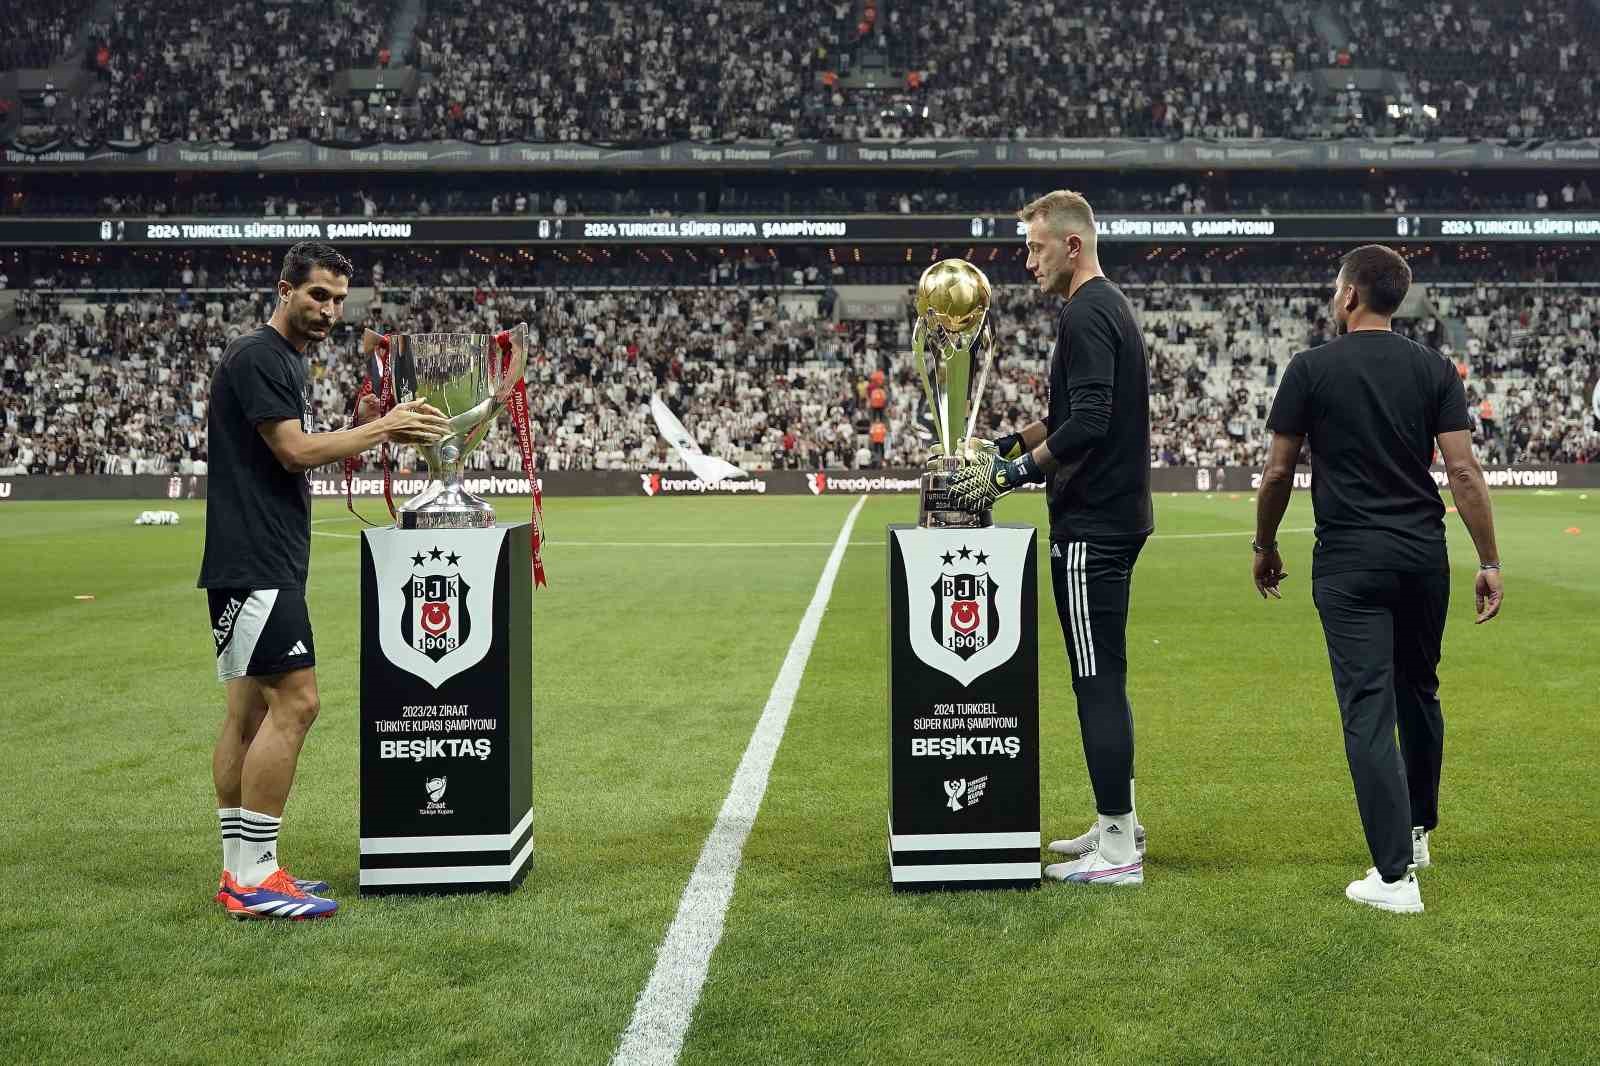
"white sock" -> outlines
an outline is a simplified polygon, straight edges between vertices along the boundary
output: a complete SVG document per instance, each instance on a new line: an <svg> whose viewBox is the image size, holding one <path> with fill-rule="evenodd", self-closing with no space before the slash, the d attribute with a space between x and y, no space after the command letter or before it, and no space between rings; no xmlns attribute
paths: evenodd
<svg viewBox="0 0 1600 1066"><path fill-rule="evenodd" d="M223 851L223 869L231 874L237 868L240 838L240 807L235 807L217 808Z"/></svg>
<svg viewBox="0 0 1600 1066"><path fill-rule="evenodd" d="M237 864L233 874L240 885L258 886L280 868L277 859L277 839L281 823L279 818L240 808L241 835Z"/></svg>
<svg viewBox="0 0 1600 1066"><path fill-rule="evenodd" d="M1129 791L1130 795L1130 808L1129 817L1135 826L1139 826L1141 824L1138 819L1136 811L1135 780L1131 775L1130 777Z"/></svg>
<svg viewBox="0 0 1600 1066"><path fill-rule="evenodd" d="M1134 821L1132 812L1119 816L1098 815L1099 840L1098 849L1100 855L1111 865L1118 866L1132 864L1137 858L1134 836Z"/></svg>

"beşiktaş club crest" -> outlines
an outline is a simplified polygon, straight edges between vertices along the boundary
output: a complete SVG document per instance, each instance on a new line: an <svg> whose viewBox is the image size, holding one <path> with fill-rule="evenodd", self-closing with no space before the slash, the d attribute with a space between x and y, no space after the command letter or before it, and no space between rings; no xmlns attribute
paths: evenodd
<svg viewBox="0 0 1600 1066"><path fill-rule="evenodd" d="M472 621L467 595L470 587L458 571L460 555L453 551L442 560L449 570L441 573L427 573L422 570L441 550L434 546L426 559L422 551L413 556L413 566L419 568L403 582L405 608L401 616L401 634L406 643L437 663L445 656L459 649L470 636Z"/></svg>
<svg viewBox="0 0 1600 1066"><path fill-rule="evenodd" d="M958 551L946 551L940 558L945 569L933 583L934 604L930 624L933 638L942 646L966 661L988 647L998 635L1001 622L995 596L996 584L987 570L989 553L962 545Z"/></svg>
<svg viewBox="0 0 1600 1066"><path fill-rule="evenodd" d="M388 661L436 687L483 659L492 641L491 601L500 535L495 529L467 531L452 530L446 544L408 538L403 546L392 540L396 554L377 562L380 609L380 645Z"/></svg>
<svg viewBox="0 0 1600 1066"><path fill-rule="evenodd" d="M1020 646L1020 580L1030 531L1002 528L965 531L954 538L947 532L919 528L895 530L906 572L911 647L921 661L966 685L1010 660Z"/></svg>

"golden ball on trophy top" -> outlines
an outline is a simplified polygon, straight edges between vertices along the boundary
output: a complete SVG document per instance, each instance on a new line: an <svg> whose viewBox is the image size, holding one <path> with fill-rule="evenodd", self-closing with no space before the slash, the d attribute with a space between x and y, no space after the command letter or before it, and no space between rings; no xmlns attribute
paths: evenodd
<svg viewBox="0 0 1600 1066"><path fill-rule="evenodd" d="M991 288L989 281L982 271L966 260L953 258L938 261L928 267L919 280L916 295L916 312L931 324L951 334L960 334L972 329L980 323L990 304Z"/></svg>

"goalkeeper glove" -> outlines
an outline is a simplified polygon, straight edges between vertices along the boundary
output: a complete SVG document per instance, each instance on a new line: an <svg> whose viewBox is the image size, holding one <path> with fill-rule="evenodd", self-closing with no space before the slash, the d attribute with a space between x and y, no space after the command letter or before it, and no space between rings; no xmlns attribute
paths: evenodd
<svg viewBox="0 0 1600 1066"><path fill-rule="evenodd" d="M992 443L1000 458L1008 460L1015 460L1021 458L1025 449L1023 440L1020 434L1007 434L995 439Z"/></svg>
<svg viewBox="0 0 1600 1066"><path fill-rule="evenodd" d="M953 475L949 490L951 498L963 509L976 513L989 508L1000 498L1023 484L1044 481L1045 475L1030 452L1024 452L1018 459L1008 460L998 457L980 459L964 466Z"/></svg>

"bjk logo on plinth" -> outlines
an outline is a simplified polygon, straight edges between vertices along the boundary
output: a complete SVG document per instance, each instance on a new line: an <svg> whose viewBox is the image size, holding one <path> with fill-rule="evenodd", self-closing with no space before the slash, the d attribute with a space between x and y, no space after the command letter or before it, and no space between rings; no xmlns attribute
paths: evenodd
<svg viewBox="0 0 1600 1066"><path fill-rule="evenodd" d="M470 637L471 615L466 598L470 588L459 573L425 573L418 569L404 583L405 610L401 620L402 635L408 645L437 662L460 647ZM452 551L447 557L436 547L425 555L419 551L412 559L414 567L422 568L431 560L441 559L450 567L459 566L460 556Z"/></svg>
<svg viewBox="0 0 1600 1066"><path fill-rule="evenodd" d="M968 686L978 677L1008 662L1021 644L1016 612L1021 595L1015 558L992 559L990 550L1012 551L1009 540L996 544L996 538L988 538L989 547L945 543L927 546L926 531L916 530L898 534L909 547L905 555L911 648L919 660Z"/></svg>
<svg viewBox="0 0 1600 1066"><path fill-rule="evenodd" d="M394 664L437 687L446 680L477 663L486 654L492 638L491 627L483 623L489 609L495 559L467 559L459 549L436 545L409 555L410 571L403 579L380 587L380 644L386 657ZM467 570L475 569L469 581Z"/></svg>
<svg viewBox="0 0 1600 1066"><path fill-rule="evenodd" d="M981 568L988 562L988 555L981 551L975 552L963 545L958 552L945 552L941 559L946 569L933 584L935 606L931 626L932 635L939 644L965 661L987 648L994 640L1000 628L1000 616L994 593L998 587L987 572L959 571L948 569L955 564L957 555L971 566Z"/></svg>

